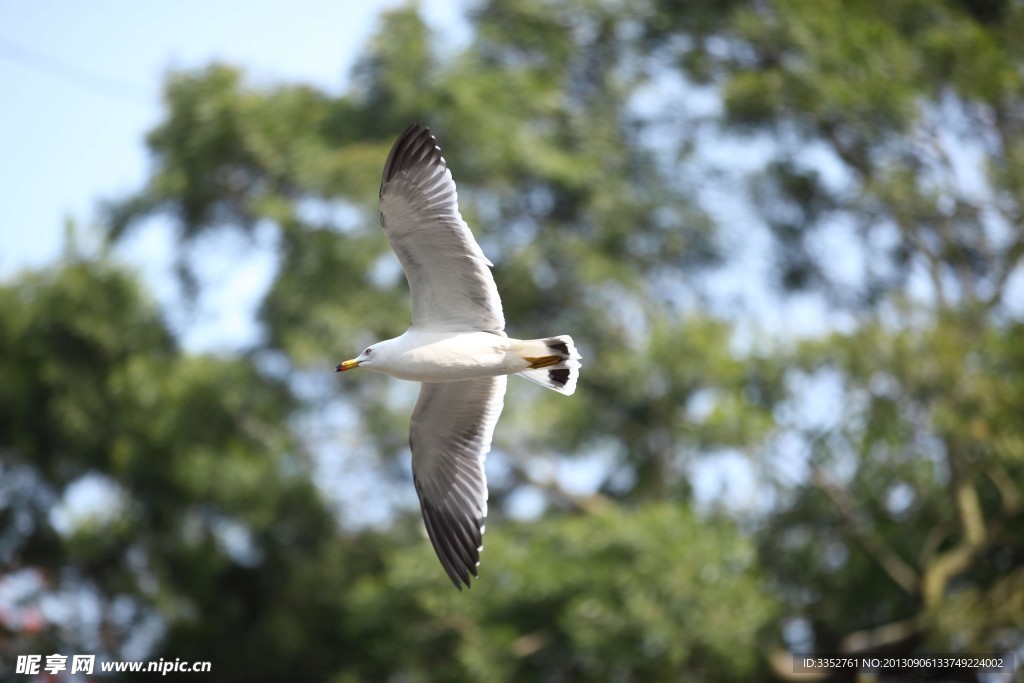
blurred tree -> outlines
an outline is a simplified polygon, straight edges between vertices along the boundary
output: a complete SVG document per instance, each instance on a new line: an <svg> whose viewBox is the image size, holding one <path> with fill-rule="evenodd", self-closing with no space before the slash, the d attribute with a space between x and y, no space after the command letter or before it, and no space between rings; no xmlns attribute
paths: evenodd
<svg viewBox="0 0 1024 683"><path fill-rule="evenodd" d="M406 659L419 663L432 680L458 681L665 680L751 680L765 673L765 660L757 647L779 607L758 576L753 545L726 519L701 519L679 505L649 504L632 511L611 503L584 515L551 515L538 522L506 526L486 543L487 564L482 568L486 588L468 601L452 591L438 591L423 563L430 549L403 552L390 563L384 581L369 576L354 587L351 600L368 620L362 625L386 651L379 654L377 668L364 671L366 680L378 680L396 671L389 659L392 638L404 643ZM396 624L395 612L406 616Z"/></svg>
<svg viewBox="0 0 1024 683"><path fill-rule="evenodd" d="M979 331L956 315L945 315L922 329L888 329L878 322L866 323L853 333L834 335L802 347L795 375L803 374L808 387L821 380L841 386L841 404L826 426L803 427L802 437L809 449L810 481L786 484L784 502L769 519L760 540L767 566L774 568L791 610L813 624L815 645L826 651L969 652L1012 651L1018 647L1024 604L1024 516L1021 480L1024 475L1024 440L1018 415L1024 403L1024 370L1020 322Z"/></svg>
<svg viewBox="0 0 1024 683"><path fill-rule="evenodd" d="M5 591L32 586L1 618L0 658L6 672L17 654L94 652L102 658L142 658L212 662L217 680L374 680L402 673L412 679L477 680L496 676L506 680L663 676L687 671L721 680L741 680L763 666L753 648L776 606L758 582L754 549L727 521L704 523L681 507L653 506L633 514L605 505L593 515L509 528L488 555L490 590L466 595L439 590L430 546L407 524L383 534L341 534L311 480L306 454L286 428L294 403L286 387L262 377L248 358L232 360L183 355L131 276L105 262L75 261L0 288L0 415L2 554ZM92 603L92 618L63 619L60 611L80 614L81 601ZM685 639L676 633L683 614L698 627Z"/></svg>
<svg viewBox="0 0 1024 683"><path fill-rule="evenodd" d="M109 208L109 234L115 242L155 213L171 216L184 283L199 292L192 265L210 234L266 228L278 235L278 270L259 312L263 335L252 356L233 360L184 357L157 320L149 344L118 354L121 306L89 322L92 302L118 301L95 282L46 290L73 299L60 316L33 301L31 279L7 290L4 316L105 330L104 341L59 354L37 327L3 323L12 358L2 392L12 463L6 515L35 515L10 527L10 556L41 570L80 566L69 535L51 524L45 512L83 476L98 476L125 501L122 536L107 522L93 536L144 540L110 547L110 569L83 572L110 601L122 592L161 616L163 653L232 663L259 648L245 678L373 679L397 675L412 679L747 678L764 674L770 648L898 652L1013 649L1024 643L1024 425L1024 385L1019 296L1024 191L1023 6L1015 2L628 2L488 0L472 12L473 42L460 54L444 59L414 7L386 13L349 93L336 98L299 85L254 89L237 69L220 66L168 78L165 118L147 140L157 164L146 188ZM509 493L526 483L548 497L545 515L489 541L481 585L468 596L434 592L441 584L413 511L379 533L337 529L309 478L303 435L289 427L338 395L384 461L403 454L411 397L381 378L297 386L365 342L398 334L409 322L405 284L377 224L376 193L381 164L396 133L412 118L432 126L452 164L464 214L494 263L512 333L526 337L552 330L574 334L587 363L572 401L515 387L494 444L504 470L491 491L499 521ZM736 342L737 322L703 306L710 270L732 257L694 182L715 169L698 151L709 142L740 139L758 165L747 197L772 238L778 298L816 296L833 309L833 330L820 338L759 341L748 354ZM759 551L756 562L731 522L689 513L688 465L727 448L762 455L772 507L745 522ZM608 456L599 494L579 498L530 467L536 453ZM289 382L267 380L255 359L268 351L285 360ZM699 95L720 105L712 133L686 103ZM137 444L118 430L121 414L141 435ZM775 658L775 676L788 679L792 668Z"/></svg>
<svg viewBox="0 0 1024 683"><path fill-rule="evenodd" d="M844 331L795 347L787 377L791 398L778 410L780 432L803 453L810 472L805 481L779 481L779 504L760 535L764 559L783 587L793 614L811 628L799 645L835 651L1019 650L1024 642L1024 509L1024 425L1024 368L1020 365L1021 261L1024 251L1024 76L1019 32L1024 26L1024 6L1015 2L784 2L742 3L691 16L689 5L666 9L649 36L692 76L718 87L724 104L723 130L769 141L771 151L753 186L753 197L775 238L778 280L784 291L815 292L845 314ZM834 394L832 416L811 421L801 389ZM696 29L702 40L681 43L673 38Z"/></svg>
<svg viewBox="0 0 1024 683"><path fill-rule="evenodd" d="M534 5L500 7L479 22L479 41L464 58L443 67L429 56L429 33L413 9L389 13L357 74L353 94L332 100L293 86L257 91L243 85L238 72L225 66L173 77L167 87L168 117L148 138L159 166L146 190L111 209L112 237L117 238L155 210L173 215L182 245L181 271L189 282L190 247L205 233L230 226L249 231L263 220L278 228L281 238L279 272L261 310L269 348L285 352L297 370L330 368L340 355L370 340L394 335L408 325L407 290L377 223L376 192L381 165L396 132L411 118L422 118L438 131L459 182L464 210L494 261L508 316L525 336L551 328L554 320L581 338L587 357L621 357L568 405L553 411L550 397L510 406L505 419L514 424L545 424L543 444L536 430L498 432L502 451L514 453L556 448L570 454L611 447L624 465L609 472L609 492L621 497L687 497L684 463L697 443L712 448L744 442L764 432L770 415L744 409L749 386L772 380L752 374L724 351L729 329L716 320L694 317L685 327L693 355L707 357L699 371L682 364L675 342L685 328L670 312L679 297L665 286L718 258L709 222L679 190L676 161L667 166L646 146L627 106L635 88L614 72L630 61L614 34L613 15L595 17L595 35L577 36L569 14L549 23ZM397 401L385 382L342 383L382 456L404 453L409 403ZM702 391L720 392L725 398L706 429L687 423L687 402ZM491 494L498 514L503 493L534 477L518 465ZM652 337L630 331L655 327ZM520 43L541 27L545 34Z"/></svg>
<svg viewBox="0 0 1024 683"><path fill-rule="evenodd" d="M436 130L459 187L462 210L492 260L512 333L526 338L558 327L579 337L583 356L602 360L602 371L587 378L590 389L555 409L556 396L520 401L510 392L508 413L531 412L518 421L547 424L543 449L572 454L611 449L616 461L605 492L634 500L688 495L685 467L694 454L750 442L766 432L779 375L763 363L754 368L727 352L729 326L701 314L680 315L693 275L720 261L713 225L680 182L683 139L673 140L680 154L665 154L660 141L651 141L632 105L648 76L637 64L638 50L619 35L615 8L498 2L479 11L474 45L448 64L429 57L429 34L414 8L386 13L350 94L333 100L292 86L258 90L245 86L236 70L221 66L172 77L167 88L168 116L148 138L157 166L147 188L110 208L111 236L116 239L156 211L172 214L184 255L206 233L233 227L246 230L263 221L280 233L279 270L260 310L269 348L284 352L298 370L325 369L367 342L400 334L410 321L406 284L378 224L377 191L382 162L399 129L394 122L420 117ZM403 453L409 402L396 402L386 383L359 381L330 387L350 394L382 455ZM497 442L509 451L533 451L536 429L516 434L498 431ZM687 420L689 405L710 395L718 397L713 421ZM410 47L397 57L395 35Z"/></svg>
<svg viewBox="0 0 1024 683"><path fill-rule="evenodd" d="M92 605L91 617L69 623L51 617L32 641L3 647L4 671L15 653L95 652L104 657L139 657L161 641L175 643L169 658L219 661L218 680L283 679L298 667L322 679L339 664L340 656L307 662L307 647L329 642L324 654L345 640L338 605L317 603L303 588L313 574L326 592L340 594L349 571L366 563L336 540L336 526L309 477L306 453L285 427L295 402L285 386L259 376L250 360L185 356L179 351L154 306L145 299L133 277L105 263L71 262L0 289L0 453L3 582L35 587L24 596L25 609L73 610L82 601ZM303 611L330 610L331 618L304 621ZM19 619L8 614L8 634Z"/></svg>

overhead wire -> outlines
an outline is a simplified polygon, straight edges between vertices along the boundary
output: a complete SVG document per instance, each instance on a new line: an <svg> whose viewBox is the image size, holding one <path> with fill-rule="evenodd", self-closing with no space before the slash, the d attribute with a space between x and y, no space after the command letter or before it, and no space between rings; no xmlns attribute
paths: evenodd
<svg viewBox="0 0 1024 683"><path fill-rule="evenodd" d="M154 101L154 93L143 86L70 64L14 42L0 36L0 59L34 71L73 86L85 89L100 95L138 104L151 105Z"/></svg>

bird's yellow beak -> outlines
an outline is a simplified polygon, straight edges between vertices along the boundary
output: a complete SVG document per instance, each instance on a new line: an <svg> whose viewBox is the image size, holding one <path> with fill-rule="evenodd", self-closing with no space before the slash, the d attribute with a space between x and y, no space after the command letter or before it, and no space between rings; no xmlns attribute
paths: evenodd
<svg viewBox="0 0 1024 683"><path fill-rule="evenodd" d="M360 365L360 361L353 359L344 362L336 366L336 372L343 372L357 367Z"/></svg>

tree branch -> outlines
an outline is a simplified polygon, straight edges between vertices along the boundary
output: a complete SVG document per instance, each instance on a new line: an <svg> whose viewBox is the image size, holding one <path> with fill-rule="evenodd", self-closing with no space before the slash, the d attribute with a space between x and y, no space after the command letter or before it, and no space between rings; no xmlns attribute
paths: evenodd
<svg viewBox="0 0 1024 683"><path fill-rule="evenodd" d="M857 521L851 503L843 490L835 484L828 481L824 474L819 471L813 475L813 481L831 500L844 525L869 555L873 557L894 582L907 593L912 595L917 592L919 585L918 573L910 565L873 535Z"/></svg>
<svg viewBox="0 0 1024 683"><path fill-rule="evenodd" d="M941 554L923 571L922 590L926 609L932 609L940 605L947 586L951 579L969 568L982 549L987 545L989 537L985 521L976 490L961 470L956 459L953 455L956 451L955 445L947 440L946 451L954 486L953 495L964 540L953 548Z"/></svg>
<svg viewBox="0 0 1024 683"><path fill-rule="evenodd" d="M873 628L854 632L843 638L841 645L842 652L851 654L865 652L869 652L888 647L904 641L918 634L922 629L920 615L911 618L892 622Z"/></svg>
<svg viewBox="0 0 1024 683"><path fill-rule="evenodd" d="M1001 498L1004 515L1008 516L1012 516L1021 509L1022 503L1021 495L1012 479L1006 469L999 462L992 462L986 470L986 473L997 489Z"/></svg>

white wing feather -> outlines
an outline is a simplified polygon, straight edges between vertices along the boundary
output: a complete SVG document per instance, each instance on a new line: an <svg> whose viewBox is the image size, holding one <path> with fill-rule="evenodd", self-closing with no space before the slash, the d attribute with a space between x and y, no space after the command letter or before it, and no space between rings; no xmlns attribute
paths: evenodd
<svg viewBox="0 0 1024 683"><path fill-rule="evenodd" d="M410 440L414 481L427 531L439 559L456 587L470 586L470 575L476 577L487 509L487 487L483 461L490 449L494 429L502 410L506 384L505 375L464 381L422 384L418 401L411 417Z"/></svg>
<svg viewBox="0 0 1024 683"><path fill-rule="evenodd" d="M412 295L413 327L442 331L487 331L501 333L505 324L499 295L489 268L490 264L458 211L456 186L435 139L425 127L413 123L403 133L392 148L385 165L380 192L381 222L387 237L404 270Z"/></svg>

